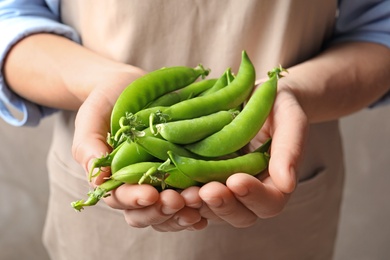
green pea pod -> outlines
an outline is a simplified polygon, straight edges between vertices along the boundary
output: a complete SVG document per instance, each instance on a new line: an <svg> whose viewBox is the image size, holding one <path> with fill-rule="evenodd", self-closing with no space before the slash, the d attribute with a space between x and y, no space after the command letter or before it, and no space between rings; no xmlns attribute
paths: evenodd
<svg viewBox="0 0 390 260"><path fill-rule="evenodd" d="M161 162L140 162L131 164L122 168L115 173L111 175L111 179L125 183L130 184L138 184L143 177L145 177L143 183L150 184L154 186L160 186L161 182L159 176L155 176L157 171L158 168L161 164ZM154 176L157 178L152 177Z"/></svg>
<svg viewBox="0 0 390 260"><path fill-rule="evenodd" d="M260 173L268 167L269 155L265 153L254 152L233 158L224 160L203 160L180 156L171 151L168 152L169 157L176 167L179 170L190 178L201 183L207 183L213 181L217 181L223 183L232 175L236 173L246 173L252 175L256 175Z"/></svg>
<svg viewBox="0 0 390 260"><path fill-rule="evenodd" d="M177 90L168 93L158 98L150 103L147 107L147 108L160 106L169 106L188 99L192 98L209 89L215 85L217 81L217 79L206 79L204 80L195 82L187 86Z"/></svg>
<svg viewBox="0 0 390 260"><path fill-rule="evenodd" d="M145 161L150 161L154 159L154 157L137 144L129 140L124 142L119 145L110 153L106 155L99 158L94 158L89 175L89 180L99 175L102 167L110 167L111 173L114 173L125 166L135 163ZM152 135L148 129L144 133L151 136ZM98 172L94 172L97 168Z"/></svg>
<svg viewBox="0 0 390 260"><path fill-rule="evenodd" d="M121 186L124 182L119 180L115 180L112 174L111 178L95 188L94 190L88 193L88 199L84 201L85 200L79 200L71 203L72 207L77 211L81 211L84 207L96 205L100 200L102 198L109 196L109 192ZM123 168L116 173L120 174L125 171L128 183L133 184L137 184L142 177L146 175L145 182L149 182L152 186L161 186L161 182L155 180L158 178L154 179L150 178L147 173L149 171L153 171L156 164L147 162L142 162L129 165ZM159 166L162 163L158 163Z"/></svg>
<svg viewBox="0 0 390 260"><path fill-rule="evenodd" d="M111 135L114 136L120 127L119 120L128 113L135 113L142 109L153 100L167 93L184 87L192 83L201 76L203 77L209 75L209 71L202 66L200 64L197 68L193 68L182 66L163 68L149 73L137 79L126 87L117 100L113 108L111 116Z"/></svg>
<svg viewBox="0 0 390 260"><path fill-rule="evenodd" d="M225 72L217 81L212 87L199 94L199 96L203 96L208 95L214 93L219 90L225 87L233 81L234 77L231 71L231 68L228 68Z"/></svg>
<svg viewBox="0 0 390 260"><path fill-rule="evenodd" d="M171 122L158 124L155 126L159 134L165 139L173 143L180 144L189 144L200 140L222 129L226 125L232 121L237 115L240 111L234 110L230 111L221 111L208 115L197 118L185 120Z"/></svg>
<svg viewBox="0 0 390 260"><path fill-rule="evenodd" d="M159 102L159 105L155 104L146 108L141 110L134 114L134 117L137 122L137 125L140 126L141 125L146 126L150 124L168 122L173 121L165 111L168 110L168 114L170 109L168 109L170 105L168 103L164 104ZM196 98L214 93L219 90L225 87L233 81L234 77L232 73L230 67L215 83L212 87L198 95ZM171 105L177 105L179 110L182 105L186 109L186 105L185 107L179 102ZM186 116L183 118L178 118L178 120L185 119L191 119ZM199 117L204 115L194 116L195 117ZM206 116L209 113L205 113ZM184 102L185 100L181 100Z"/></svg>
<svg viewBox="0 0 390 260"><path fill-rule="evenodd" d="M164 121L164 116L160 111L168 108L167 107L196 96L203 90L217 87L220 88L223 86L220 86L223 80L219 79L218 81L215 79L209 79L193 83L185 87L169 93L165 94L149 104L148 106L134 114L130 113L127 113L126 116L121 118L120 128L112 140L108 140L112 144L116 144L120 143L119 139L123 137L123 131L138 129L138 130L146 128L149 124L150 116L155 114L162 115L159 119L159 122ZM226 85L226 74L223 78ZM169 121L166 116L166 121ZM126 121L126 117L128 118Z"/></svg>
<svg viewBox="0 0 390 260"><path fill-rule="evenodd" d="M169 188L184 189L193 186L198 186L199 183L189 178L178 170L172 165L169 165L169 159L168 161L168 165L164 165L167 163L155 162L149 162L139 163L135 165L131 165L123 168L110 177L113 179L125 183L131 184L140 183L146 183L150 184L154 186L162 186L162 188ZM135 175L134 170L135 166L138 168L142 167L143 173L138 171Z"/></svg>
<svg viewBox="0 0 390 260"><path fill-rule="evenodd" d="M95 205L103 198L109 196L109 192L119 187L125 183L130 184L137 184L146 183L156 187L183 189L193 186L199 186L199 183L191 179L176 169L173 165L169 165L170 160L167 160L168 165L165 166L166 163L156 162L141 162L132 164L122 168L112 175L110 179L106 181L89 192L87 200L80 200L72 202L71 205L75 210L80 211L86 207Z"/></svg>
<svg viewBox="0 0 390 260"><path fill-rule="evenodd" d="M112 159L111 168L111 173L114 174L122 168L135 163L151 161L156 158L154 157L144 149L137 144L137 143L129 141L125 141L121 148Z"/></svg>
<svg viewBox="0 0 390 260"><path fill-rule="evenodd" d="M277 83L281 72L285 70L281 68L277 68L269 73L270 77L267 81L260 85L256 90L242 110L232 122L224 127L223 129L195 143L191 144L185 146L188 150L196 154L207 157L216 157L225 155L240 149L250 142L260 130L267 118L273 106L277 91Z"/></svg>
<svg viewBox="0 0 390 260"><path fill-rule="evenodd" d="M154 115L158 115L158 120L160 120L156 123L159 123L171 121L167 116L165 121L164 119L164 115L160 112L168 108L167 106L156 106L154 107L150 107L143 109L139 111L133 115L136 121L137 121L136 125L139 126L144 129L150 126L150 122L151 118L154 119ZM154 122L153 120L152 125ZM181 101L184 102L186 101Z"/></svg>
<svg viewBox="0 0 390 260"><path fill-rule="evenodd" d="M175 168L167 172L167 176L165 180L165 184L169 187L179 189L185 189L194 186L201 186L201 183L198 182L190 178L182 173L182 172Z"/></svg>
<svg viewBox="0 0 390 260"><path fill-rule="evenodd" d="M161 120L159 115L155 115L153 122L161 123L165 120L174 121L193 118L214 113L218 111L232 109L237 107L245 101L249 96L253 89L255 81L255 69L246 52L242 51L242 58L239 70L235 79L230 84L216 92L208 95L196 97L188 100L183 101L169 107L161 108L159 114L163 116Z"/></svg>
<svg viewBox="0 0 390 260"><path fill-rule="evenodd" d="M167 153L168 151L172 151L183 156L185 156L198 158L200 157L194 154L193 154L181 146L162 139L156 137L148 136L144 136L146 137L138 138L135 142L152 155L162 161L166 161L168 159L168 155Z"/></svg>
<svg viewBox="0 0 390 260"><path fill-rule="evenodd" d="M95 158L92 163L91 168L89 174L89 180L90 182L92 178L97 176L100 174L101 170L102 167L106 167L111 166L112 162L113 161L116 154L117 154L124 144L125 143L121 143L116 149L115 148L112 152L105 155L99 158ZM95 170L98 169L98 170L96 173Z"/></svg>

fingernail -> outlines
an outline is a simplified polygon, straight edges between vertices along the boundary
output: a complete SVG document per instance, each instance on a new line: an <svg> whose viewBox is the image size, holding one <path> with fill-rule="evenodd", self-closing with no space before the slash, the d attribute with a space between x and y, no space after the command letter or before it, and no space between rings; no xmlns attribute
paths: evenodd
<svg viewBox="0 0 390 260"><path fill-rule="evenodd" d="M162 213L166 215L170 215L176 213L177 211L177 210L164 206L161 208Z"/></svg>
<svg viewBox="0 0 390 260"><path fill-rule="evenodd" d="M247 196L249 192L248 188L246 186L242 185L238 186L237 186L234 191L235 194L241 197Z"/></svg>
<svg viewBox="0 0 390 260"><path fill-rule="evenodd" d="M142 199L138 199L137 202L138 205L141 206L150 206L151 205L150 201L149 201Z"/></svg>
<svg viewBox="0 0 390 260"><path fill-rule="evenodd" d="M214 207L218 207L222 206L223 202L224 201L220 198L212 198L208 199L205 199L206 203L210 206Z"/></svg>
<svg viewBox="0 0 390 260"><path fill-rule="evenodd" d="M191 224L181 218L178 218L177 220L177 224L183 227L187 227L191 225Z"/></svg>
<svg viewBox="0 0 390 260"><path fill-rule="evenodd" d="M296 171L294 167L290 167L290 172L289 170L292 186L291 184L290 192L294 191L296 187L297 183L297 176Z"/></svg>
<svg viewBox="0 0 390 260"><path fill-rule="evenodd" d="M89 174L91 173L89 172L93 169L91 169L94 162L94 159L90 159L84 167L83 167L86 173Z"/></svg>
<svg viewBox="0 0 390 260"><path fill-rule="evenodd" d="M203 203L201 200L200 202L196 202L191 204L187 204L185 205L191 208L198 209L202 207Z"/></svg>

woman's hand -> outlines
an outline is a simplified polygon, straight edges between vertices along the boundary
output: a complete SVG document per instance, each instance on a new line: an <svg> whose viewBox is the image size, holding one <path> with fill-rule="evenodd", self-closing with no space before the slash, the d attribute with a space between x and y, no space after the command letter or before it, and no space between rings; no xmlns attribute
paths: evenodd
<svg viewBox="0 0 390 260"><path fill-rule="evenodd" d="M119 66L117 70L112 69L105 77L100 74L101 79L98 84L94 87L81 106L77 114L75 125L75 132L73 146L73 156L83 167L88 174L93 159L100 157L111 150L106 141L106 137L109 130L109 123L112 109L119 95L128 84L145 73L141 70L127 65L123 65L124 67ZM137 227L142 227L153 226L156 230L163 231L177 231L185 229L202 229L207 225L207 221L201 217L199 210L186 206L184 199L179 192L172 190L166 190L160 193L153 187L149 185L129 185L125 184L110 193L112 195L104 199L107 205L115 209L123 210L125 219L130 226ZM108 170L101 174L93 181L92 186L100 185L110 174Z"/></svg>
<svg viewBox="0 0 390 260"><path fill-rule="evenodd" d="M165 190L159 193L155 188L149 185L122 185L113 192L111 196L105 199L107 204L112 207L123 210L126 221L130 226L140 228L151 226L156 230L164 232L168 231L193 230L199 230L207 227L207 220L202 217L198 209L186 206L185 201L179 192L171 189Z"/></svg>
<svg viewBox="0 0 390 260"><path fill-rule="evenodd" d="M208 221L223 221L235 227L247 227L253 225L258 218L267 218L277 215L282 211L295 187L298 177L296 173L300 158L302 154L308 126L307 119L294 95L287 86L283 87L283 80L281 80L277 97L274 107L268 119L260 132L252 141L248 147L249 151L258 147L271 136L273 139L271 149L271 158L268 171L256 177L241 173L235 174L228 179L226 185L216 182L209 183L200 188L192 187L185 190L180 193L172 190L166 190L160 193L154 188L148 185L123 185L113 192L111 196L105 199L106 203L114 208L124 210L124 215L128 224L134 227L145 227L150 226L159 231L199 230L207 226ZM105 175L100 175L97 181L101 182ZM103 138L101 143L105 145L105 141ZM79 113L83 113L81 108Z"/></svg>
<svg viewBox="0 0 390 260"><path fill-rule="evenodd" d="M389 91L389 78L386 71L390 63L390 50L386 47L379 44L359 42L347 42L331 46L319 55L288 69L289 73L279 81L278 93L273 110L264 126L250 145L251 150L255 149L268 138L272 136L271 157L268 171L256 178L245 174L235 174L228 179L226 185L214 182L205 185L199 189L193 189L183 192L184 198L193 198L197 196L205 202L201 209L202 216L211 220L225 221L233 226L240 227L250 226L259 218L265 218L275 216L282 211L295 187L298 179L297 172L298 166L301 159L309 123L314 123L337 119L366 107Z"/></svg>
<svg viewBox="0 0 390 260"><path fill-rule="evenodd" d="M268 171L256 177L241 173L234 174L228 179L226 185L216 182L209 183L200 188L183 191L184 198L193 198L197 196L205 202L200 210L203 217L211 220L224 221L235 227L247 227L253 225L258 218L268 218L277 215L281 213L296 185L297 181L297 169L303 149L308 127L308 124L306 116L293 93L281 79L279 82L279 92L275 101L274 107L270 115L262 129L249 145L249 150L253 150L258 147L270 137L272 137L271 153L271 157Z"/></svg>

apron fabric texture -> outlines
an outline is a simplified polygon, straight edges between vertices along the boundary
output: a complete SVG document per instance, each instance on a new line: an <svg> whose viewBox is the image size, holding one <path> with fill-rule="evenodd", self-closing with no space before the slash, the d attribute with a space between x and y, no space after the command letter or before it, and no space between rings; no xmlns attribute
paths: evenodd
<svg viewBox="0 0 390 260"><path fill-rule="evenodd" d="M290 259L295 260L332 259L338 224L344 176L342 148L337 120L311 126L304 159L299 171L300 181L287 206L281 214L269 219L259 219L253 227L238 229L225 224L211 224L204 230L160 233L150 228L137 229L128 226L121 212L110 208L102 202L79 213L71 209L70 202L85 197L89 187L83 169L73 159L71 153L75 113L63 111L57 115L52 146L48 158L50 186L50 199L44 235L44 242L52 259L58 260L136 259L144 260L175 259L225 259ZM134 65L150 71L166 66L186 65L195 67L199 62L213 70L208 77L218 77L230 66L235 73L240 63L241 50L246 49L256 68L258 79L264 77L267 71L279 64L288 67L307 59L319 52L324 41L331 35L338 1L281 0L277 1L208 1L204 0L190 1L132 1L76 1L64 0L61 5L62 20L76 29L80 34L84 46L106 57Z"/></svg>

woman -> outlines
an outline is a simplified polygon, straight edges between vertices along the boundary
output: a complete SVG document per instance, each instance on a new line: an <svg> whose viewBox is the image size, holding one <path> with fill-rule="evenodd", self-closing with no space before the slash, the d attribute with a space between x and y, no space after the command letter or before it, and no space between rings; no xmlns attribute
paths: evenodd
<svg viewBox="0 0 390 260"><path fill-rule="evenodd" d="M52 259L83 259L124 258L159 259L163 256L172 259L234 259L241 257L248 259L331 259L336 235L343 180L343 159L337 119L374 103L388 92L390 80L386 74L390 59L389 4L385 1L247 1L201 2L166 1L159 3L148 1L97 1L32 1L28 4L15 1L0 4L1 26L8 29L2 43L2 100L15 104L25 110L25 120L16 124L36 124L42 116L58 110L52 147L48 160L51 193L44 240ZM272 135L271 158L268 175L255 177L238 173L229 178L226 184L210 183L200 188L192 187L181 192L166 190L160 193L146 185L123 185L103 202L76 215L69 206L69 202L84 196L88 186L85 175L92 159L109 151L105 141L111 109L116 99L127 84L145 73L165 66L202 64L213 69L210 77L217 77L229 66L236 72L240 61L240 52L245 49L256 67L258 82L263 81L268 70L281 63L290 72L279 81L278 94L273 111L263 128L250 144L254 148ZM12 118L2 109L7 119L12 122ZM93 181L101 184L102 177Z"/></svg>

